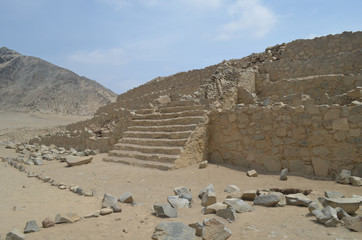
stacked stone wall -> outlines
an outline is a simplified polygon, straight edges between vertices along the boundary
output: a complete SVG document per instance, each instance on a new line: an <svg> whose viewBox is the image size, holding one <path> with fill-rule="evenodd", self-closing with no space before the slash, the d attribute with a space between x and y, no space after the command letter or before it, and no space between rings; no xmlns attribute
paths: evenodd
<svg viewBox="0 0 362 240"><path fill-rule="evenodd" d="M325 105L319 106L314 105L293 107L286 105L262 107L252 106L247 107L239 106L228 110L214 111L210 114L209 136L209 161L216 163L224 163L246 168L255 168L277 173L283 168L288 168L292 173L308 175L315 175L323 177L333 176L343 168L353 170L355 175L362 176L362 106L341 106L337 105L329 106Z"/></svg>

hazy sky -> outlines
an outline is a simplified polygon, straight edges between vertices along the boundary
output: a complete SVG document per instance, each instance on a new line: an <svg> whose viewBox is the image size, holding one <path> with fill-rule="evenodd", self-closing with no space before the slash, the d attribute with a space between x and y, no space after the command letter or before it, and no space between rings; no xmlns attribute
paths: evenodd
<svg viewBox="0 0 362 240"><path fill-rule="evenodd" d="M166 76L182 71L202 68L220 62L224 59L241 58L255 52L262 52L266 47L302 38L310 38L323 35L362 30L362 0L153 0L0 0L0 47L4 46L26 55L39 57L52 63L71 70L80 75L96 80L117 93L121 93L146 82L158 76Z"/></svg>

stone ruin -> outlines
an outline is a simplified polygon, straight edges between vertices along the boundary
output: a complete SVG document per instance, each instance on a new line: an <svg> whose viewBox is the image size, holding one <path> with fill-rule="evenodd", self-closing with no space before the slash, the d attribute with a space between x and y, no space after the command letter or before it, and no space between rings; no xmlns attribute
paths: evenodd
<svg viewBox="0 0 362 240"><path fill-rule="evenodd" d="M109 154L104 161L156 168L164 170L177 168L206 160L212 163L225 164L246 168L251 168L274 172L287 168L294 174L313 175L324 177L334 177L342 169L348 169L356 176L362 177L362 32L345 32L337 35L330 35L308 40L297 40L290 43L267 48L263 53L253 54L245 58L226 61L203 69L180 73L167 77L160 77L118 96L117 101L99 109L92 119L68 125L65 132L34 138L30 143L54 144L68 148L83 149L98 149Z"/></svg>

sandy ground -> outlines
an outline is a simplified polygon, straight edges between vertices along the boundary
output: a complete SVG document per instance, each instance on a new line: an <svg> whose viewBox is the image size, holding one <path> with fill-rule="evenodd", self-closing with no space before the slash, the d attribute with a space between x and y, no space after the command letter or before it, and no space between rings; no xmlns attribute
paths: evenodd
<svg viewBox="0 0 362 240"><path fill-rule="evenodd" d="M255 206L253 212L237 214L236 222L229 223L213 214L203 216L201 212L202 207L197 196L201 189L211 183L215 186L218 202L222 202L228 194L223 191L225 187L231 184L237 185L241 191L256 189L281 188L294 187L314 190L309 197L313 200L323 195L325 190L340 191L348 197L353 194L362 195L362 188L338 184L330 180L309 179L301 176L289 176L288 181L279 181L279 174L260 174L255 178L248 178L245 173L246 169L234 169L223 166L210 165L205 169L200 169L195 165L172 171L162 171L123 165L115 163L108 163L101 161L105 154L98 154L90 164L68 168L65 163L54 161L44 161L45 165L41 166L26 166L26 171L33 171L44 176L49 176L57 182L62 182L69 186L73 184L78 185L84 189L92 189L96 193L94 197L79 196L67 190L61 190L35 178L28 178L26 173L17 170L4 163L0 163L0 236L5 240L6 233L15 228L23 231L27 221L36 220L39 226L46 217L54 218L57 213L74 212L82 216L100 209L102 197L105 192L109 193L117 197L124 192L128 191L132 193L137 204L133 206L129 204L121 204L123 211L96 218L84 219L72 224L60 224L51 228L43 229L39 232L26 234L26 239L40 240L45 239L59 240L100 239L150 239L156 225L161 222L182 222L186 224L202 221L207 218L214 217L224 222L232 232L230 239L338 239L349 240L362 238L362 234L350 231L342 227L329 228L317 223L314 217L310 215L307 208L291 206L271 208ZM188 186L191 190L194 201L191 208L178 210L178 217L173 219L164 219L154 216L152 205L157 202L167 203L167 197L173 195L173 188L178 186ZM9 150L0 145L0 157L13 157L17 156L14 150ZM362 213L360 208L359 215Z"/></svg>

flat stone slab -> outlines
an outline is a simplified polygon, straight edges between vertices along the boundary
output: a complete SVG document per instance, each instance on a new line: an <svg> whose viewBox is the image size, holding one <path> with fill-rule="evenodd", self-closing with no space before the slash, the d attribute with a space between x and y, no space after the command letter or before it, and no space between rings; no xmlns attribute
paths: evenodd
<svg viewBox="0 0 362 240"><path fill-rule="evenodd" d="M324 203L333 208L339 207L341 208L349 214L353 215L358 209L360 205L361 201L360 199L356 198L326 198Z"/></svg>
<svg viewBox="0 0 362 240"><path fill-rule="evenodd" d="M56 224L67 223L73 223L80 220L80 217L75 213L69 213L65 214L57 214L55 218L55 222Z"/></svg>
<svg viewBox="0 0 362 240"><path fill-rule="evenodd" d="M90 163L92 161L93 157L78 157L70 156L66 158L67 166L71 167L73 166L77 166Z"/></svg>
<svg viewBox="0 0 362 240"><path fill-rule="evenodd" d="M196 239L195 233L196 231L195 229L188 226L180 222L162 222L156 226L154 234L152 235L152 239L157 240L176 240L181 239L188 240L192 240Z"/></svg>
<svg viewBox="0 0 362 240"><path fill-rule="evenodd" d="M298 193L296 194L290 194L285 196L287 204L289 205L302 206L308 207L311 202L312 202L311 199L310 199L303 194L302 193Z"/></svg>

